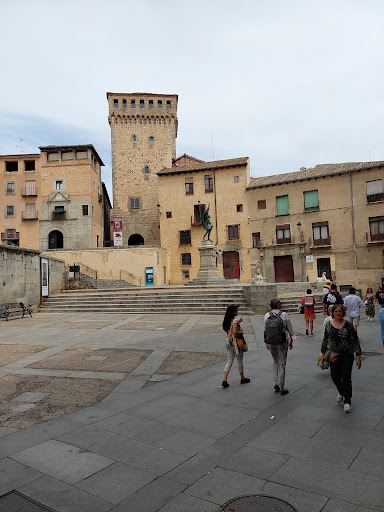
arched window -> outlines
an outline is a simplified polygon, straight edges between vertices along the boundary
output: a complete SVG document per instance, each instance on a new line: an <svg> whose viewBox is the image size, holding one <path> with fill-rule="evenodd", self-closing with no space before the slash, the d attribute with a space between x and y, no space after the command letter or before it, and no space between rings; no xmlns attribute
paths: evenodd
<svg viewBox="0 0 384 512"><path fill-rule="evenodd" d="M134 234L130 236L128 240L128 246L139 245L144 245L144 238L139 234Z"/></svg>
<svg viewBox="0 0 384 512"><path fill-rule="evenodd" d="M48 248L51 249L59 249L63 248L63 235L60 231L56 230L49 232L48 241Z"/></svg>
<svg viewBox="0 0 384 512"><path fill-rule="evenodd" d="M147 175L150 173L150 169L149 166L145 166L144 169L144 174Z"/></svg>

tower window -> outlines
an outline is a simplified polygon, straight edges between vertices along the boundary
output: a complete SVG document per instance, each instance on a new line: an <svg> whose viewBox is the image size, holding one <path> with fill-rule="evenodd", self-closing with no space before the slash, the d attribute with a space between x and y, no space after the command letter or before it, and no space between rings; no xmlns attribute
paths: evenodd
<svg viewBox="0 0 384 512"><path fill-rule="evenodd" d="M239 182L239 176L234 176L234 182Z"/></svg>
<svg viewBox="0 0 384 512"><path fill-rule="evenodd" d="M243 205L241 204L237 204L236 208L237 210L237 212L243 212Z"/></svg>
<svg viewBox="0 0 384 512"><path fill-rule="evenodd" d="M118 99L115 99L113 100L114 104L114 108L118 108Z"/></svg>
<svg viewBox="0 0 384 512"><path fill-rule="evenodd" d="M6 162L6 172L17 172L18 170L18 162L16 161L8 161L10 162Z"/></svg>
<svg viewBox="0 0 384 512"><path fill-rule="evenodd" d="M154 146L154 136L149 136L148 140L148 144L149 148L153 148Z"/></svg>
<svg viewBox="0 0 384 512"><path fill-rule="evenodd" d="M144 100L140 100L140 108L144 108L145 104L144 106Z"/></svg>
<svg viewBox="0 0 384 512"><path fill-rule="evenodd" d="M162 109L162 100L158 100L158 109Z"/></svg>
<svg viewBox="0 0 384 512"><path fill-rule="evenodd" d="M153 100L149 100L149 108L152 109L153 109Z"/></svg>
<svg viewBox="0 0 384 512"><path fill-rule="evenodd" d="M88 205L82 205L82 212L83 216L88 216Z"/></svg>
<svg viewBox="0 0 384 512"><path fill-rule="evenodd" d="M31 171L35 170L35 160L27 160L29 161L24 161L25 167L25 171Z"/></svg>
<svg viewBox="0 0 384 512"><path fill-rule="evenodd" d="M127 107L127 100L125 99L123 99L123 108L126 109Z"/></svg>
<svg viewBox="0 0 384 512"><path fill-rule="evenodd" d="M169 111L171 108L171 101L167 100L167 102L166 106Z"/></svg>
<svg viewBox="0 0 384 512"><path fill-rule="evenodd" d="M137 137L136 135L132 135L132 145L134 148L137 147Z"/></svg>
<svg viewBox="0 0 384 512"><path fill-rule="evenodd" d="M172 211L167 211L166 214L166 218L172 218Z"/></svg>
<svg viewBox="0 0 384 512"><path fill-rule="evenodd" d="M133 209L139 209L139 198L131 198L130 201L130 206L131 204L130 208Z"/></svg>
<svg viewBox="0 0 384 512"><path fill-rule="evenodd" d="M144 168L144 172L146 175L150 173L150 169L149 166L145 166Z"/></svg>
<svg viewBox="0 0 384 512"><path fill-rule="evenodd" d="M131 107L132 109L136 108L136 105L135 100L131 100Z"/></svg>
<svg viewBox="0 0 384 512"><path fill-rule="evenodd" d="M63 181L61 180L56 180L55 183L55 189L58 190L63 190L64 188Z"/></svg>

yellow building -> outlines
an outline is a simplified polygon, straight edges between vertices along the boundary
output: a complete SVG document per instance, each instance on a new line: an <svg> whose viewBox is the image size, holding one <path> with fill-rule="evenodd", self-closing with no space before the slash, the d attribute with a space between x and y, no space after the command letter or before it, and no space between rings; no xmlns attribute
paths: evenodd
<svg viewBox="0 0 384 512"><path fill-rule="evenodd" d="M167 250L169 259L170 284L186 284L197 276L200 265L199 247L205 231L202 226L201 215L208 207L212 224L211 239L216 248L218 270L222 277L246 282L250 282L250 248L251 239L248 220L249 216L246 191L250 179L249 168L249 158L241 158L210 162L201 162L184 165L178 164L197 160L184 154L182 159L177 159L173 167L163 169L158 174L158 185L160 220L161 246Z"/></svg>
<svg viewBox="0 0 384 512"><path fill-rule="evenodd" d="M1 218L0 222L1 244L16 245L33 249L39 249L39 217L41 210L40 186L41 180L40 154L24 154L20 155L14 155L0 156L0 188Z"/></svg>
<svg viewBox="0 0 384 512"><path fill-rule="evenodd" d="M384 162L348 163L319 165L309 169L303 168L297 172L256 178L252 179L247 189L252 240L252 266L259 269L269 282L314 281L325 272L328 278L347 288L350 284L360 288L377 286L383 277L384 249L384 197L383 192Z"/></svg>

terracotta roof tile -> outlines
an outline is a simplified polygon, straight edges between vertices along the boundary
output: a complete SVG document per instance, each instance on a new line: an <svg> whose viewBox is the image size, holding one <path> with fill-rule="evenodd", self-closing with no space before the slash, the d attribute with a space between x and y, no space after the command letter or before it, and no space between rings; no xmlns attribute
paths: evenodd
<svg viewBox="0 0 384 512"><path fill-rule="evenodd" d="M255 178L251 178L250 183L247 188L249 189L258 188L281 183L286 183L333 175L339 175L344 173L367 169L384 166L384 161L379 161L377 162L354 162L346 163L324 164L317 165L312 168L302 169L299 171L274 175Z"/></svg>
<svg viewBox="0 0 384 512"><path fill-rule="evenodd" d="M244 157L242 158L231 159L225 160L221 160L209 162L205 162L183 166L177 166L170 168L164 168L156 174L160 175L164 175L182 173L195 172L207 170L211 170L230 167L235 167L240 166L247 165L249 161L249 157Z"/></svg>

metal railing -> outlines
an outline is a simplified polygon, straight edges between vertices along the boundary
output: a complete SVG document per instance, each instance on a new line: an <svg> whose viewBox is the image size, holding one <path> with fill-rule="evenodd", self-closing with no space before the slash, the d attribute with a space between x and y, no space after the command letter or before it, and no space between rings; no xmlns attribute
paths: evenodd
<svg viewBox="0 0 384 512"><path fill-rule="evenodd" d="M28 211L24 212L24 211L21 212L21 216L22 220L37 220L38 218L38 211L36 210L34 211Z"/></svg>
<svg viewBox="0 0 384 512"><path fill-rule="evenodd" d="M133 274L129 272L124 270L120 270L120 280L122 280L130 283L131 284L141 287L141 277L134 275Z"/></svg>
<svg viewBox="0 0 384 512"><path fill-rule="evenodd" d="M21 192L21 196L25 197L38 196L38 191L37 187L29 188L22 188Z"/></svg>
<svg viewBox="0 0 384 512"><path fill-rule="evenodd" d="M55 220L64 220L66 217L66 212L64 211L60 212L52 212L52 219Z"/></svg>

